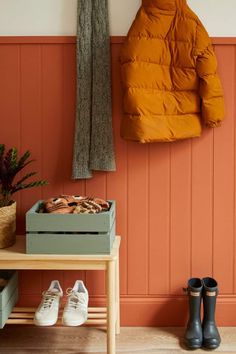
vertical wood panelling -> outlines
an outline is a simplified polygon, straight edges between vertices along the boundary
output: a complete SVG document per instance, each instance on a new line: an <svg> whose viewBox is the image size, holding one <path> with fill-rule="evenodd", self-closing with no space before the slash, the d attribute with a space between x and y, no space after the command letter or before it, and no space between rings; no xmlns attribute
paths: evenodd
<svg viewBox="0 0 236 354"><path fill-rule="evenodd" d="M62 166L64 147L68 142L64 140L64 135L62 122L63 104L63 45L56 45L58 44L50 46L46 45L42 45L42 125L42 137L38 137L42 139L42 169L43 177L49 181L49 185L43 188L43 197L51 197L63 193L63 170Z"/></svg>
<svg viewBox="0 0 236 354"><path fill-rule="evenodd" d="M201 139L192 140L192 226L191 259L191 277L201 277L212 276L212 240L213 226L212 228L213 218L212 214L213 206L213 200L212 196L213 190L213 133L212 129L208 129L203 132Z"/></svg>
<svg viewBox="0 0 236 354"><path fill-rule="evenodd" d="M170 254L170 285L172 294L182 293L182 287L186 282L190 275L190 258L191 236L191 140L186 140L188 141L174 143L171 147L171 182L170 186L171 200L171 214L170 223L171 231Z"/></svg>
<svg viewBox="0 0 236 354"><path fill-rule="evenodd" d="M231 294L235 307L236 299L235 184L235 109L236 49L234 41L229 45L216 45L220 76L224 87L227 111L226 120L219 129L204 129L201 138L168 144L155 144L145 145L127 142L121 139L119 133L122 110L122 93L118 60L121 42L113 42L112 47L113 124L116 154L117 171L109 173L96 172L91 180L74 182L71 178L75 114L76 84L75 43L61 40L54 43L51 38L49 42L33 42L0 44L0 73L1 81L0 110L1 119L0 140L10 146L16 146L22 151L29 149L36 161L31 167L39 172L38 176L49 180L50 185L44 188L25 191L18 195L18 222L23 219L25 211L38 199L61 194L84 194L117 200L117 231L122 237L120 268L122 301L124 322L130 324L136 307L145 313L145 320L138 316L140 325L156 323L154 317L158 314L158 323L167 324L163 310L169 301L173 306L173 323L178 323L179 303L183 307L182 289L190 276L200 277L212 275L219 281L221 297L221 309L230 308L231 304L226 294ZM21 304L32 304L40 298L42 290L46 289L52 279L59 279L65 291L67 287L72 287L76 279L84 279L92 297L104 294L105 286L104 273L99 274L92 272L33 272L23 271L20 275ZM224 313L219 316L225 320L228 316L231 324L233 318ZM172 298L180 300L174 304ZM147 313L148 309L152 309L152 313Z"/></svg>
<svg viewBox="0 0 236 354"><path fill-rule="evenodd" d="M74 135L75 120L76 98L76 60L75 49L73 44L65 44L63 47L63 101L62 116L63 136L63 140L65 143L63 147L62 161L63 169L63 194L70 194L83 195L85 192L85 183L83 180L77 181L72 180L71 176L72 168L73 147Z"/></svg>
<svg viewBox="0 0 236 354"><path fill-rule="evenodd" d="M234 72L235 68L235 55L234 46L223 47L217 46L216 50L225 93L225 99L227 110L227 114L226 119L221 128L214 130L214 220L213 259L213 273L220 283L221 291L225 293L233 293L233 255L234 251L233 246L234 234L233 236L234 218L234 180L235 176L234 153L234 106L235 86L234 82L235 78Z"/></svg>
<svg viewBox="0 0 236 354"><path fill-rule="evenodd" d="M116 233L122 236L122 240L120 252L120 256L122 260L120 264L120 274L122 274L120 281L120 289L122 294L127 294L127 220L127 143L116 133L119 132L120 126L120 118L122 115L122 96L120 76L120 72L117 68L119 64L118 61L119 59L120 45L113 45L112 50L112 86L113 108L113 115L114 123L113 128L115 133L114 136L116 159L116 168L119 173L107 173L107 199L115 199L117 205L116 222Z"/></svg>
<svg viewBox="0 0 236 354"><path fill-rule="evenodd" d="M28 271L20 271L19 279L19 283L20 285L19 290L20 294L24 296L27 295L41 295L42 291L45 290L42 285L42 271L30 271L26 270Z"/></svg>
<svg viewBox="0 0 236 354"><path fill-rule="evenodd" d="M106 199L106 173L104 172L94 172L93 175L94 177L90 179L86 180L86 184L85 191L86 195L92 196L93 197L98 196L102 198ZM105 276L103 271L99 272L95 271L87 271L86 274L86 283L90 292L90 294L104 294L105 292Z"/></svg>
<svg viewBox="0 0 236 354"><path fill-rule="evenodd" d="M21 45L20 57L21 87L20 93L21 101L21 149L22 153L29 149L31 152L31 158L36 159L33 163L26 167L25 172L30 172L35 171L39 173L34 178L42 178L42 141L40 137L42 136L42 105L41 107L42 99L42 73L41 50L40 46L31 44L33 45ZM42 272L38 271L36 277L32 276L33 272L24 272L21 273L21 286L24 293L28 294L32 293L35 294L40 287L39 293L42 289L41 278ZM26 190L21 195L21 201L22 209L21 217L24 221L24 215L23 210L27 210L38 200L42 199L42 193L41 188L36 188L32 194L32 190ZM29 283L28 287L24 286Z"/></svg>
<svg viewBox="0 0 236 354"><path fill-rule="evenodd" d="M76 102L76 61L75 48L73 44L65 44L63 47L63 106L62 113L63 137L66 143L64 147L64 152L62 156L63 162L63 171L64 175L63 180L63 194L71 194L75 193L79 195L84 195L85 191L85 180L78 180L76 181L71 179L72 171L73 143L74 139L75 116Z"/></svg>
<svg viewBox="0 0 236 354"><path fill-rule="evenodd" d="M170 144L152 144L150 147L150 168L149 191L150 204L149 213L150 234L149 251L150 256L149 259L149 294L169 294L169 265L170 261L169 256L170 220L170 170Z"/></svg>
<svg viewBox="0 0 236 354"><path fill-rule="evenodd" d="M2 87L0 97L0 119L1 123L0 134L0 142L6 144L6 148L17 147L20 152L21 148L21 114L20 91L20 81L21 77L20 72L20 45L0 45L0 52L1 63L0 68L0 81ZM17 216L19 221L17 225L17 229L21 230L22 228L21 196L19 193L14 198L17 203Z"/></svg>
<svg viewBox="0 0 236 354"><path fill-rule="evenodd" d="M21 129L20 118L20 45L0 45L0 60L1 58L0 72L1 82L2 86L0 98L0 107L1 125L0 134L1 142L5 142L9 147L15 146L19 148L20 146L20 133Z"/></svg>
<svg viewBox="0 0 236 354"><path fill-rule="evenodd" d="M148 147L149 146L135 143L128 143L128 193L127 197L128 207L128 213L127 217L128 223L128 285L128 294L148 294L148 238L149 234L148 215L149 202L148 199L149 195L148 182L148 170L149 164Z"/></svg>
<svg viewBox="0 0 236 354"><path fill-rule="evenodd" d="M41 97L42 93L41 80L42 76L41 57L41 50L40 46L34 45L22 45L21 48L21 123L21 147L22 153L30 148L32 154L32 158L36 160L25 169L25 172L37 171L38 173L35 178L42 178L42 158L41 154L42 150L42 142L40 138L42 135L42 126ZM42 197L41 188L35 188L34 193L30 190L23 191L21 199L22 201L22 209L27 210L34 204L36 199L41 199Z"/></svg>

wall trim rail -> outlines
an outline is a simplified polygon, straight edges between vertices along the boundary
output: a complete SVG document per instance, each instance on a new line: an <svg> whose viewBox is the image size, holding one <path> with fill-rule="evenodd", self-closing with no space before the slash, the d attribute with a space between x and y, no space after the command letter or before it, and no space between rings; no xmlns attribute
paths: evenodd
<svg viewBox="0 0 236 354"><path fill-rule="evenodd" d="M55 44L60 44L64 43L65 44L69 44L76 43L76 36L0 36L0 44ZM222 45L232 45L236 44L236 37L212 37L212 40L213 44ZM115 44L117 43L118 44L123 42L125 38L125 36L111 36L111 43Z"/></svg>

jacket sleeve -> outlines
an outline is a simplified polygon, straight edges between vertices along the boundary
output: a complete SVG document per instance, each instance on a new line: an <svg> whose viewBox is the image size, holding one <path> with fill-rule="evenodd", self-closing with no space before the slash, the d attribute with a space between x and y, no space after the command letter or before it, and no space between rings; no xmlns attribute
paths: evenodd
<svg viewBox="0 0 236 354"><path fill-rule="evenodd" d="M208 34L204 28L201 24L199 24L197 30L195 53L196 57L196 68L199 79L199 91L201 99L201 106L202 116L203 120L207 126L212 127L218 127L224 118L225 111L224 106L224 100L222 86L219 77L217 73L217 60Z"/></svg>

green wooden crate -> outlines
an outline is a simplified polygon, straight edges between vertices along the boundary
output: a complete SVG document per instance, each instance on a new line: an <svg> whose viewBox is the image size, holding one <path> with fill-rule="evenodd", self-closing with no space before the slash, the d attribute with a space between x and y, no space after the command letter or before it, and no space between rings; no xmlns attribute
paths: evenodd
<svg viewBox="0 0 236 354"><path fill-rule="evenodd" d="M26 252L30 254L109 254L111 250L115 237L115 201L109 201L111 206L109 211L96 214L56 214L36 213L42 201L38 201L26 214Z"/></svg>
<svg viewBox="0 0 236 354"><path fill-rule="evenodd" d="M0 277L2 277L9 280L8 281L8 282L2 291L0 291L0 328L3 328L16 303L18 300L18 273L14 271L6 271L0 270Z"/></svg>

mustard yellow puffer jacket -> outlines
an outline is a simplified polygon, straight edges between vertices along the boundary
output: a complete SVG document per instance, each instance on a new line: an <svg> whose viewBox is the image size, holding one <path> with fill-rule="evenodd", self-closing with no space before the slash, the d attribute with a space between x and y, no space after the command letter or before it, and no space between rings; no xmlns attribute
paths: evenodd
<svg viewBox="0 0 236 354"><path fill-rule="evenodd" d="M143 0L143 4L138 12L125 41L120 58L123 84L124 88L124 115L121 125L121 136L125 139L136 141L143 143L162 141L168 141L201 136L201 122L211 127L218 126L224 117L224 102L222 88L217 72L217 61L208 35L202 24L198 18L187 5L186 0Z"/></svg>

